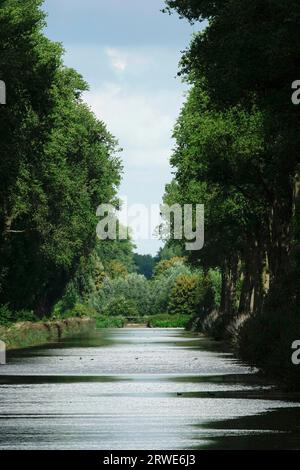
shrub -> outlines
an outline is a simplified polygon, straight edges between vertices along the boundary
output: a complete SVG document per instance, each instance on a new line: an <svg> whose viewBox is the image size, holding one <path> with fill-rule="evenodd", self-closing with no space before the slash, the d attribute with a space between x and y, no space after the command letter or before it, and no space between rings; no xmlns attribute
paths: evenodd
<svg viewBox="0 0 300 470"><path fill-rule="evenodd" d="M124 318L120 316L116 317L111 317L103 315L96 317L96 327L99 328L120 328L124 327L125 323L125 319Z"/></svg>
<svg viewBox="0 0 300 470"><path fill-rule="evenodd" d="M190 315L177 315L163 314L159 314L157 315L153 315L149 317L148 324L150 327L157 328L186 328L187 325L190 319Z"/></svg>
<svg viewBox="0 0 300 470"><path fill-rule="evenodd" d="M33 311L29 311L23 310L15 313L15 318L17 321L30 322L35 322L39 321L39 318L35 315Z"/></svg>
<svg viewBox="0 0 300 470"><path fill-rule="evenodd" d="M191 269L183 263L176 263L165 271L164 274L157 277L150 281L151 291L151 308L150 313L154 314L163 313L169 310L169 305L171 298L171 293L177 279L181 275L191 275Z"/></svg>
<svg viewBox="0 0 300 470"><path fill-rule="evenodd" d="M127 299L121 296L121 297L112 298L110 302L107 303L103 311L103 315L118 317L122 316L129 317L135 317L139 314L137 306L135 302L131 299Z"/></svg>
<svg viewBox="0 0 300 470"><path fill-rule="evenodd" d="M161 260L155 267L154 272L156 277L157 276L164 275L166 271L167 271L174 266L184 264L186 258L177 256L175 256L170 259Z"/></svg>
<svg viewBox="0 0 300 470"><path fill-rule="evenodd" d="M11 311L7 305L3 305L1 306L0 307L0 324L6 326L10 325L14 320L14 315Z"/></svg>
<svg viewBox="0 0 300 470"><path fill-rule="evenodd" d="M58 316L54 315L54 317L59 318L59 317L64 318L68 318L77 317L81 318L82 317L89 317L93 318L96 317L97 313L93 308L87 305L78 303L71 309L67 310L59 315Z"/></svg>
<svg viewBox="0 0 300 470"><path fill-rule="evenodd" d="M200 279L198 275L190 275L182 274L177 277L174 285L171 291L170 301L168 307L169 313L178 314L185 314L190 315L195 314L198 299L199 283Z"/></svg>
<svg viewBox="0 0 300 470"><path fill-rule="evenodd" d="M119 277L124 278L128 276L128 271L125 265L121 262L117 260L112 260L107 266L107 273L110 278L114 279L119 278Z"/></svg>
<svg viewBox="0 0 300 470"><path fill-rule="evenodd" d="M0 307L0 325L6 326L10 326L12 323L17 322L34 322L39 321L39 318L31 311L24 310L16 311L14 312L9 309L8 305L4 305Z"/></svg>
<svg viewBox="0 0 300 470"><path fill-rule="evenodd" d="M116 316L121 313L123 315L133 316L137 315L142 316L150 312L152 302L150 284L144 276L133 273L122 279L121 277L113 279L106 278L101 289L91 298L91 305L100 313L106 313L110 314L110 311L115 311ZM124 311L121 310L118 305L120 302ZM123 312L128 311L128 313Z"/></svg>

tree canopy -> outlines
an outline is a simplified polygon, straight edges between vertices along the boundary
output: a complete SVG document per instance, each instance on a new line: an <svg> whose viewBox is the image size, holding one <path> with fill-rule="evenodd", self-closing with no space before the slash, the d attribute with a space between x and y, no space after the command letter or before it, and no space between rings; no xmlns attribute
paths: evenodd
<svg viewBox="0 0 300 470"><path fill-rule="evenodd" d="M294 319L299 313L299 166L300 160L299 109L291 103L292 84L298 76L300 61L300 43L298 39L300 24L300 4L293 0L284 3L278 0L253 1L239 0L166 0L166 9L170 14L174 11L191 22L206 21L204 30L193 36L190 46L183 53L179 73L192 86L174 130L176 144L171 160L174 171L174 181L166 187L165 200L174 203L205 203L205 245L203 251L187 253L191 262L202 265L204 269L218 268L222 276L220 312L223 316L223 335L226 331L226 326L241 314L252 315L241 341L241 350L251 351L247 357L261 364L264 356L270 364L274 358L272 349L256 351L250 344L256 344L253 335L267 330L260 325L268 323L268 328L278 335L278 316L285 314L285 326L286 338L299 322ZM288 351L281 350L286 366ZM260 336L260 340L263 344L267 339Z"/></svg>
<svg viewBox="0 0 300 470"><path fill-rule="evenodd" d="M41 1L33 0L2 0L0 12L0 77L7 84L7 105L1 108L0 122L1 148L0 170L1 174L0 203L0 303L8 304L14 309L30 308L40 315L48 313L54 303L61 295L68 281L75 272L81 257L90 253L96 243L96 210L98 205L112 200L120 180L121 165L117 152L117 142L107 130L105 124L97 120L81 99L81 94L88 86L76 71L65 67L62 60L63 51L61 45L48 40L42 32L45 22L45 16L41 9Z"/></svg>

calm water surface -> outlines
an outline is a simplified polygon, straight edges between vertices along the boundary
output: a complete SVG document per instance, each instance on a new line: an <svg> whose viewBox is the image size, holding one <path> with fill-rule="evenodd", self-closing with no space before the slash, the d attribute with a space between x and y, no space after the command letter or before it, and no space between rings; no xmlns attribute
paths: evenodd
<svg viewBox="0 0 300 470"><path fill-rule="evenodd" d="M179 329L127 329L98 330L92 337L64 340L56 344L10 353L7 366L0 366L0 449L211 449L274 449L279 448L300 449L300 403L287 399L280 399L273 386L258 377L255 371L240 363L213 341L187 333Z"/></svg>

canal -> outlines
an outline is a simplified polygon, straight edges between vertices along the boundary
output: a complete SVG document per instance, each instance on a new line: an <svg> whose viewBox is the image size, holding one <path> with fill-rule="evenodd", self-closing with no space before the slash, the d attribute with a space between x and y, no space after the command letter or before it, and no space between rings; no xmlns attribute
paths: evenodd
<svg viewBox="0 0 300 470"><path fill-rule="evenodd" d="M0 449L122 449L296 449L300 449L300 403L295 398L278 392L273 384L260 377L256 371L237 361L226 348L209 339L177 329L126 328L97 330L94 334L88 337L64 340L58 343L10 353L7 365L0 367Z"/></svg>

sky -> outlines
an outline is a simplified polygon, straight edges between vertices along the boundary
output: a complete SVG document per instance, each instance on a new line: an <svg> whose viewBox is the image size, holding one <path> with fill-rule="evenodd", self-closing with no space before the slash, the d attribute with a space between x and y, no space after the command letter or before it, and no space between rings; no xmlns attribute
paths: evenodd
<svg viewBox="0 0 300 470"><path fill-rule="evenodd" d="M107 124L108 129L118 140L123 151L121 155L124 168L123 180L119 192L122 199L126 198L129 205L136 204L148 205L161 203L165 185L172 177L169 161L174 143L171 137L173 128L180 111L188 86L177 77L178 65L182 51L188 46L192 34L197 31L197 27L178 17L175 13L171 15L160 13L164 5L163 0L45 0L44 9L48 13L46 34L50 39L62 42L65 50L64 63L81 73L90 86L90 90L84 94L84 98L96 115ZM135 239L136 251L142 254L155 254L161 245L158 239L139 240Z"/></svg>

